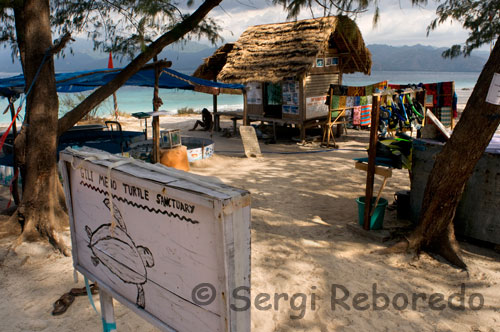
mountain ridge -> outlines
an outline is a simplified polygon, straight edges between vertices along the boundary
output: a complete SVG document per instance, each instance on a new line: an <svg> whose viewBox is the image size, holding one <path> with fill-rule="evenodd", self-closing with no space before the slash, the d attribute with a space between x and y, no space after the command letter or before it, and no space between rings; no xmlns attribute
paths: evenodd
<svg viewBox="0 0 500 332"><path fill-rule="evenodd" d="M447 48L438 48L419 44L411 46L394 46L379 44L372 44L367 46L372 54L372 71L431 71L454 72L480 72L486 62L489 55L487 51L479 51L467 58L459 57L451 60L442 58L441 53ZM108 54L93 50L92 42L84 39L77 39L71 46L72 50L68 49L65 56L55 57L56 72L66 72L78 70L90 70L98 68L107 68ZM159 54L159 58L165 58L173 62L172 69L191 75L197 67L202 63L203 59L212 55L216 48L195 42L190 41L186 43L170 45ZM7 73L20 73L21 69L19 62L12 63L10 49L2 48L0 52L0 58L9 60L0 62L0 72ZM115 67L123 67L128 61L128 57L121 60L114 59Z"/></svg>

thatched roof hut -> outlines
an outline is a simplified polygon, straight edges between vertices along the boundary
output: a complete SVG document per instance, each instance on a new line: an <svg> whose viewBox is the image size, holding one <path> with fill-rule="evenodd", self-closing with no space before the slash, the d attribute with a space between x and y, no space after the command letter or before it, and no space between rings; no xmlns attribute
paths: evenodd
<svg viewBox="0 0 500 332"><path fill-rule="evenodd" d="M244 115L245 123L252 121L266 121L281 124L293 124L301 128L301 137L305 138L305 129L314 126L325 119L328 113L328 108L325 104L326 96L330 84L341 84L343 73L361 72L370 74L372 64L370 51L366 48L361 34L355 22L344 16L313 19L282 23L261 25L249 27L234 44L227 44L221 47L198 68L193 76L229 83L243 83L247 84L244 106Z"/></svg>
<svg viewBox="0 0 500 332"><path fill-rule="evenodd" d="M370 75L371 65L371 54L364 44L362 36L355 22L344 16L339 16L254 26L247 29L234 44L226 44L220 48L197 69L193 76L209 79L217 78L217 81L238 83L257 82L279 82L286 77L295 76L306 73L314 66L316 58L325 48L336 49L341 59L341 69L343 73L363 72Z"/></svg>
<svg viewBox="0 0 500 332"><path fill-rule="evenodd" d="M226 63L228 53L234 48L234 43L227 43L222 46L215 51L213 55L205 59L203 64L199 66L192 76L213 81L217 80L217 76L222 69Z"/></svg>

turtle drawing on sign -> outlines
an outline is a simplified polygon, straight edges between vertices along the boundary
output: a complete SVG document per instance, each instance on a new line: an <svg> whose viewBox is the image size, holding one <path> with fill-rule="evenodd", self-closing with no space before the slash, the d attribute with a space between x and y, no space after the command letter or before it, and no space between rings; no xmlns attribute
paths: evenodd
<svg viewBox="0 0 500 332"><path fill-rule="evenodd" d="M101 225L93 231L87 226L84 227L90 241L88 246L92 252L91 262L96 266L101 263L112 273L125 283L136 285L138 293L136 303L141 308L145 308L145 296L143 286L147 281L147 269L154 266L153 256L150 250L146 247L136 245L128 233L121 212L113 202L113 217L116 222L115 226L110 223ZM107 197L103 202L110 211L110 201Z"/></svg>

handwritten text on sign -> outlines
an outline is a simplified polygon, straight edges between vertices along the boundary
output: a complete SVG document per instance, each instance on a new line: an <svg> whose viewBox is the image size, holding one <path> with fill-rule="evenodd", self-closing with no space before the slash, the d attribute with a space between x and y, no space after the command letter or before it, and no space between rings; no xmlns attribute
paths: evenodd
<svg viewBox="0 0 500 332"><path fill-rule="evenodd" d="M154 197L152 199L148 189L125 183L121 183L121 187L117 186L117 181L113 179L109 180L107 176L100 174L96 174L91 170L81 168L80 171L81 180L80 184L97 192L106 193L104 190L94 186L95 183L106 188L110 187L113 192L113 197L130 205L137 205L136 203L132 204L126 203L129 202L125 197L131 197L138 198L145 201L154 203L164 208L170 208L174 210L181 211L186 213L193 214L195 210L195 206L188 203L159 193ZM124 197L119 197L121 193ZM195 220L193 223L197 223Z"/></svg>

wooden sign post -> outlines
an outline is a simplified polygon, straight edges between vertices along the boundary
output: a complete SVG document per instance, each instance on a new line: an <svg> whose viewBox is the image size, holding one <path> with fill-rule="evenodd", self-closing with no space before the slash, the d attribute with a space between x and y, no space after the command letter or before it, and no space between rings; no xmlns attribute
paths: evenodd
<svg viewBox="0 0 500 332"><path fill-rule="evenodd" d="M368 153L368 161L367 176L365 196L365 201L364 220L363 227L366 231L370 229L370 222L371 210L376 208L376 206L372 207L371 200L372 202L375 170L376 147L378 138L379 116L379 108L380 94L373 94L372 111L371 116L370 141Z"/></svg>
<svg viewBox="0 0 500 332"><path fill-rule="evenodd" d="M104 322L113 323L111 297L106 298L107 293L153 324L165 331L250 331L250 310L242 311L232 310L230 306L241 307L241 300L236 301L233 296L234 290L243 287L249 291L250 283L250 196L249 192L209 181L204 177L129 158L118 157L98 150L85 148L77 151L70 148L61 152L59 165L62 174L69 215L74 265L76 269L89 279L98 283L103 292L101 296L104 304L102 310Z"/></svg>

